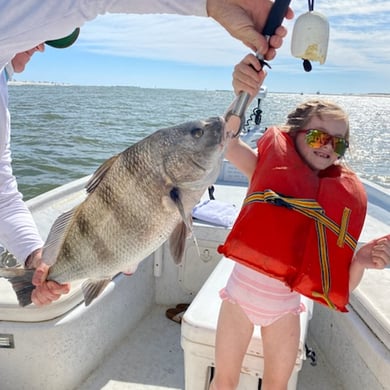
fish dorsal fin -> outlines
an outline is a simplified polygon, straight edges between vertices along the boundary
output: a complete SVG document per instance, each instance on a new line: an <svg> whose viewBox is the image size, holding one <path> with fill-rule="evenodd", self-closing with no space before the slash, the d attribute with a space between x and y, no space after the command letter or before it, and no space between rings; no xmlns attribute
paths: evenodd
<svg viewBox="0 0 390 390"><path fill-rule="evenodd" d="M92 193L99 184L119 156L119 154L115 155L104 162L95 172L91 178L88 182L85 188L86 188L87 193Z"/></svg>
<svg viewBox="0 0 390 390"><path fill-rule="evenodd" d="M181 264L184 252L186 239L188 234L187 226L182 220L176 227L172 233L169 240L169 246L171 254L175 264Z"/></svg>
<svg viewBox="0 0 390 390"><path fill-rule="evenodd" d="M89 279L84 282L83 283L81 288L85 299L85 305L87 306L96 298L100 295L109 283L110 283L111 279L95 280Z"/></svg>
<svg viewBox="0 0 390 390"><path fill-rule="evenodd" d="M55 221L51 228L43 248L42 258L45 263L50 266L54 264L57 258L62 245L63 241L64 234L72 218L76 208L75 208L60 215Z"/></svg>

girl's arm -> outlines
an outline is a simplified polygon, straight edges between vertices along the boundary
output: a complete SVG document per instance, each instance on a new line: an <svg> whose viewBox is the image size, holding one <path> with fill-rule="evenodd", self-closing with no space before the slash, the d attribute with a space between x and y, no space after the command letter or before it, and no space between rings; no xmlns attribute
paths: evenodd
<svg viewBox="0 0 390 390"><path fill-rule="evenodd" d="M253 54L249 54L239 63L235 67L233 73L233 79L232 84L236 95L238 95L242 92L246 92L250 94L250 99L249 104L257 94L266 76L266 72L262 70L258 59ZM242 172L250 180L256 167L257 157L257 152L251 148L237 137L228 140L226 152L226 158ZM231 135L235 134L239 131L237 121L232 119L227 121L226 128L226 132Z"/></svg>
<svg viewBox="0 0 390 390"><path fill-rule="evenodd" d="M245 143L238 137L228 140L228 142L225 157L240 171L247 177L249 181L250 181L255 170L257 161L257 151L253 149Z"/></svg>
<svg viewBox="0 0 390 390"><path fill-rule="evenodd" d="M350 273L349 288L350 292L356 288L362 279L365 269L383 269L390 264L390 234L383 237L370 241L359 249L354 256L350 268Z"/></svg>

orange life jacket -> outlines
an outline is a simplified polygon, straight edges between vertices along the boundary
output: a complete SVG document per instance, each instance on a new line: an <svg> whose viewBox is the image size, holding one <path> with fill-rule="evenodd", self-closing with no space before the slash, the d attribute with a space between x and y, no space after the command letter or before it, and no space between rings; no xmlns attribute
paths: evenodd
<svg viewBox="0 0 390 390"><path fill-rule="evenodd" d="M333 165L317 174L301 159L295 148L293 138L276 128L269 128L258 142L258 162L240 213L225 243L217 248L220 253L256 270L283 281L294 290L318 302L340 311L348 311L345 307L349 299L349 269L358 238L362 229L366 213L367 199L363 185L354 173L340 165Z"/></svg>

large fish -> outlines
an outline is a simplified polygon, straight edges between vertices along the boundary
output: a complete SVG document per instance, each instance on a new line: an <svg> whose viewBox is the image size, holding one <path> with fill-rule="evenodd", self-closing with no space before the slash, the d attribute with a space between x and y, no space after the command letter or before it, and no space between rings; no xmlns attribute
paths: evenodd
<svg viewBox="0 0 390 390"><path fill-rule="evenodd" d="M176 264L180 262L184 251L185 241L191 229L191 211L205 191L217 178L223 158L225 140L224 123L223 118L210 118L203 121L195 121L159 130L111 158L98 168L86 187L88 195L80 205L58 217L51 228L43 249L43 261L51 266L48 279L63 283L83 279L87 279L82 286L86 306L98 296L114 276L121 272L134 271L139 263L154 251L170 237L170 248ZM19 304L23 306L30 304L33 287L31 283L31 271L23 269L0 269L0 276L6 276L12 284L18 298Z"/></svg>

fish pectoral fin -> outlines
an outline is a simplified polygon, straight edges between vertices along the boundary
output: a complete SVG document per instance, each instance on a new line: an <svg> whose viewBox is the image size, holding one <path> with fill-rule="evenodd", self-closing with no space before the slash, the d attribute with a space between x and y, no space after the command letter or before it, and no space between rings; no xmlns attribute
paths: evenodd
<svg viewBox="0 0 390 390"><path fill-rule="evenodd" d="M181 217L183 221L186 226L188 233L192 233L192 217L191 215L187 216L182 202L181 196L181 192L180 188L176 187L173 187L170 192L170 198L174 203L178 210Z"/></svg>
<svg viewBox="0 0 390 390"><path fill-rule="evenodd" d="M57 258L63 242L63 238L68 227L77 208L77 207L73 209L62 214L56 219L51 228L46 241L44 245L42 255L42 259L47 265L52 266L55 262Z"/></svg>
<svg viewBox="0 0 390 390"><path fill-rule="evenodd" d="M2 269L0 276L6 278L11 284L16 294L19 305L23 307L28 305L32 303L31 298L31 294L35 287L32 283L32 278L35 271L34 269L18 268L11 268L7 269Z"/></svg>
<svg viewBox="0 0 390 390"><path fill-rule="evenodd" d="M86 188L87 193L92 193L96 188L119 156L119 154L117 154L105 161L95 172L91 178L88 182L85 188Z"/></svg>
<svg viewBox="0 0 390 390"><path fill-rule="evenodd" d="M184 252L185 244L188 233L188 229L186 224L182 220L176 227L172 233L169 239L169 248L175 264L181 264Z"/></svg>
<svg viewBox="0 0 390 390"><path fill-rule="evenodd" d="M85 305L87 306L96 298L101 294L106 287L111 281L111 277L110 279L97 280L93 280L89 279L84 282L83 283L81 287L85 300Z"/></svg>

